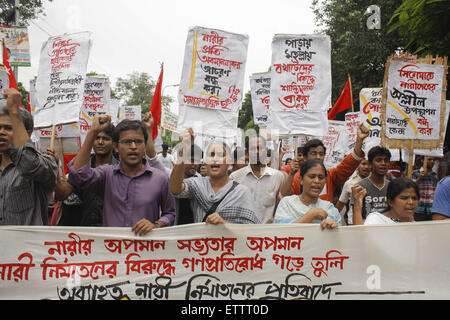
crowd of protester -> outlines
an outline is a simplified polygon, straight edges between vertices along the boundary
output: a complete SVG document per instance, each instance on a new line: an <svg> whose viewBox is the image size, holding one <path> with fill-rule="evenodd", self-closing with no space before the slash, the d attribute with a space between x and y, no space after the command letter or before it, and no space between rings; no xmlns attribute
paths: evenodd
<svg viewBox="0 0 450 320"><path fill-rule="evenodd" d="M36 225L129 227L136 235L144 235L156 228L193 223L222 224L226 223L257 224L318 223L322 229L332 229L341 226L367 224L381 224L446 219L450 218L450 179L446 158L416 157L412 179L408 179L405 162L391 161L391 151L381 146L372 147L365 155L363 151L363 142L370 132L363 124L358 128L357 139L353 150L335 168L326 168L323 162L327 149L320 139L311 140L297 150L294 158L281 162L283 153L270 152L263 137L257 135L246 137L245 146L232 148L219 140L212 141L204 150L194 143L196 134L191 128L180 134L180 143L171 153L168 145L163 145L161 154L156 153L152 135L153 118L149 112L145 114L142 121L124 120L114 127L110 115L96 115L80 151L68 165L69 171L67 176L63 174L55 150L38 151L30 139L33 128L32 115L19 106L21 94L13 89L5 89L6 107L0 107L0 154L1 158L0 181L0 225Z"/></svg>

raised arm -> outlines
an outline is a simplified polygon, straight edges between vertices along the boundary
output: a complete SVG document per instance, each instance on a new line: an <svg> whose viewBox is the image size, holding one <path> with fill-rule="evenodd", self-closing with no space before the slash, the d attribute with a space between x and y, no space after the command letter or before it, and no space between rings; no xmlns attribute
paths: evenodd
<svg viewBox="0 0 450 320"><path fill-rule="evenodd" d="M298 159L293 159L290 163L290 173L286 179L284 181L280 190L280 193L282 197L291 195L291 190L295 175L299 169L299 163Z"/></svg>
<svg viewBox="0 0 450 320"><path fill-rule="evenodd" d="M156 151L154 146L154 142L152 136L152 129L154 122L151 112L146 112L142 120L142 122L145 126L147 130L148 136L148 138L146 146L146 153L150 158L154 158L156 155Z"/></svg>
<svg viewBox="0 0 450 320"><path fill-rule="evenodd" d="M14 148L18 149L24 146L30 138L30 136L26 130L21 116L19 110L21 95L18 91L12 88L4 89L4 95L6 99L6 108L8 112L11 121L13 132L13 144Z"/></svg>
<svg viewBox="0 0 450 320"><path fill-rule="evenodd" d="M74 159L73 166L76 171L85 165L90 161L90 156L93 145L96 138L98 134L106 128L111 121L111 116L104 114L96 114L91 128L88 132L86 136L85 140L80 150Z"/></svg>
<svg viewBox="0 0 450 320"><path fill-rule="evenodd" d="M369 136L370 131L369 129L365 127L363 123L361 123L357 130L357 138L355 144L354 151L357 156L362 158L363 156L364 158L364 153L362 149L364 139Z"/></svg>
<svg viewBox="0 0 450 320"><path fill-rule="evenodd" d="M363 221L362 214L363 200L367 193L366 189L363 187L357 184L355 184L352 188L351 187L354 200L353 209L353 224L356 225L360 225L364 224L364 219Z"/></svg>
<svg viewBox="0 0 450 320"><path fill-rule="evenodd" d="M182 147L178 154L177 161L172 170L169 183L170 192L174 195L177 195L181 193L185 190L185 185L183 181L184 179L184 172L185 168L184 159L188 162L187 158L190 158L191 146L194 140L194 135L193 131L190 127L189 129L185 130L180 137Z"/></svg>
<svg viewBox="0 0 450 320"><path fill-rule="evenodd" d="M14 150L10 154L11 159L22 176L40 183L47 189L53 189L56 182L57 170L57 165L53 158L45 154L42 154L35 149L35 145L30 139L31 131L26 130L19 107L21 94L16 90L9 88L4 90L4 94L7 100L6 105L10 120L13 133L13 137L12 142Z"/></svg>

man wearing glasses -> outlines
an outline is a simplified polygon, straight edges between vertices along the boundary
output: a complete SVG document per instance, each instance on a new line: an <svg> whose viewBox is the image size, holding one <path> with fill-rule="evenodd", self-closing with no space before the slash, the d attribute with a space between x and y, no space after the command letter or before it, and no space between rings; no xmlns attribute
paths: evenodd
<svg viewBox="0 0 450 320"><path fill-rule="evenodd" d="M100 195L104 199L103 214L103 226L112 227L131 227L136 234L143 235L156 228L173 225L175 217L175 210L174 199L169 190L169 175L158 166L156 158L149 158L146 152L153 143L151 136L151 127L139 121L131 120L124 120L117 125L113 134L113 142L114 150L119 154L120 162L115 165L105 165L92 169L89 163L91 149L97 136L111 121L110 115L96 115L82 147L77 155L69 165L69 180L75 185L82 189L89 190Z"/></svg>

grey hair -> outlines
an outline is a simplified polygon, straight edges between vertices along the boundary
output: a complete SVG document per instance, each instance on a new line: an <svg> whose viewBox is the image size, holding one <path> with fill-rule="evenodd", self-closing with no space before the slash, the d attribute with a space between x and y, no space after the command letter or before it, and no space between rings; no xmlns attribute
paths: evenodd
<svg viewBox="0 0 450 320"><path fill-rule="evenodd" d="M33 118L30 112L23 108L19 108L19 113L21 117L25 128L27 132L32 132L34 127L34 123ZM6 106L1 106L0 109L0 116L4 115L8 115L9 117L8 109L7 111Z"/></svg>

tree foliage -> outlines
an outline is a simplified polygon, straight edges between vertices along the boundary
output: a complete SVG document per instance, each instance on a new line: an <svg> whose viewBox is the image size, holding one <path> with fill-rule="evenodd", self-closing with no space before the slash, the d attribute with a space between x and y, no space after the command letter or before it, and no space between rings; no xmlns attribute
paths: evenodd
<svg viewBox="0 0 450 320"><path fill-rule="evenodd" d="M240 111L239 112L238 124L238 128L245 130L252 128L259 132L259 128L258 126L254 124L253 113L251 97L251 94L249 90L245 95L242 105L242 107Z"/></svg>
<svg viewBox="0 0 450 320"><path fill-rule="evenodd" d="M392 16L389 22L390 27L389 33L396 31L407 39L406 49L411 52L423 56L429 54L433 55L448 56L450 52L450 0L405 0Z"/></svg>
<svg viewBox="0 0 450 320"><path fill-rule="evenodd" d="M155 86L155 82L150 75L145 72L136 72L136 71L123 78L118 78L114 88L112 91L112 97L121 100L122 105L140 105L142 108L142 113L149 111L153 97ZM162 96L162 106L168 106L173 100L173 98L169 96Z"/></svg>
<svg viewBox="0 0 450 320"><path fill-rule="evenodd" d="M46 15L43 8L44 0L21 0L18 7L19 13L19 25L23 26L28 25L28 21L36 18L40 14ZM14 16L13 12L15 0L0 0L0 24L5 25L14 25ZM53 0L47 0L51 2Z"/></svg>
<svg viewBox="0 0 450 320"><path fill-rule="evenodd" d="M381 29L369 29L366 22L372 14L365 14L368 7L375 3L371 0L362 0L358 1L350 0L313 0L312 8L315 15L316 25L320 28L317 32L329 35L331 40L332 88L332 105L336 102L342 91L347 80L347 74L351 76L353 96L355 111L359 110L359 93L362 88L369 87L381 87L383 80L387 58L406 45L406 40L395 31L388 34L388 22L393 13L401 4L402 0L381 0L376 2L380 9Z"/></svg>

